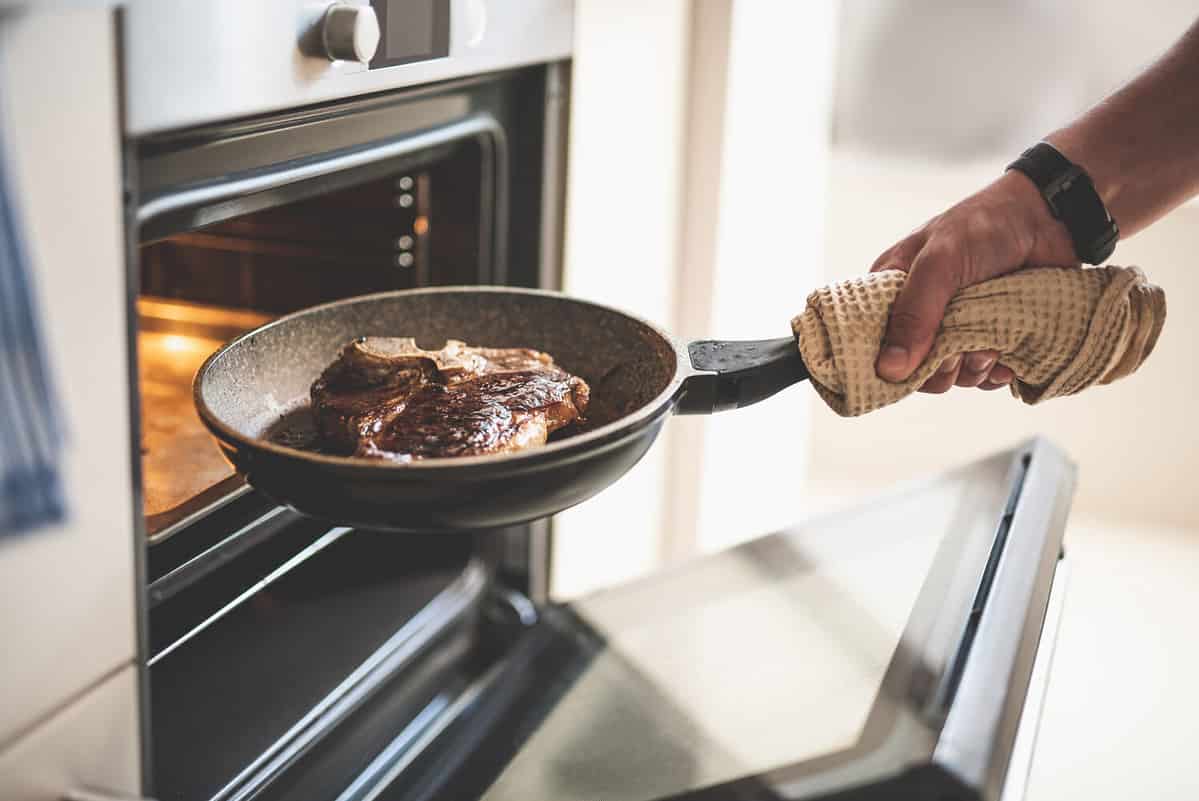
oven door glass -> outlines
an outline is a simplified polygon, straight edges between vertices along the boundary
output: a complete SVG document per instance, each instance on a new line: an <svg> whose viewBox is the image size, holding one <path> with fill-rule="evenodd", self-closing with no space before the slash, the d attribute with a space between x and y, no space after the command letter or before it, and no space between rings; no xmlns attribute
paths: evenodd
<svg viewBox="0 0 1199 801"><path fill-rule="evenodd" d="M1073 486L1073 469L1051 446L1038 443L990 458L862 506L546 612L504 691L493 693L507 709L440 797L480 797L489 801L647 801L651 799L810 799L857 788L867 798L983 798L1002 783L1010 742L1007 727L1019 718Z"/></svg>
<svg viewBox="0 0 1199 801"><path fill-rule="evenodd" d="M502 277L495 243L498 167L506 158L496 121L477 114L413 136L350 148L351 155L322 154L323 162L311 159L260 169L249 177L230 177L205 187L215 200L194 187L159 192L149 202L139 232L146 239L137 250L139 293L137 306L139 383L141 388L143 505L150 542L160 542L245 490L244 479L235 473L194 411L191 381L204 360L226 342L283 314L345 297L431 285L487 283ZM274 181L270 190L237 194L238 183ZM347 159L355 166L334 169ZM160 163L156 173L172 172ZM299 181L311 171L322 174Z"/></svg>

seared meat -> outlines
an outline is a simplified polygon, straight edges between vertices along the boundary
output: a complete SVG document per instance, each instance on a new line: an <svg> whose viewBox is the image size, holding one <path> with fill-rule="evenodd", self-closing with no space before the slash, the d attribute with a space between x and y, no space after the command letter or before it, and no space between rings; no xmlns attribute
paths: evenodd
<svg viewBox="0 0 1199 801"><path fill-rule="evenodd" d="M319 429L326 445L342 453L400 461L509 452L543 445L551 432L582 419L589 400L588 384L555 365L551 356L531 349L471 347L452 339L439 351L422 351L411 338L370 337L352 341L312 385L311 400Z"/></svg>

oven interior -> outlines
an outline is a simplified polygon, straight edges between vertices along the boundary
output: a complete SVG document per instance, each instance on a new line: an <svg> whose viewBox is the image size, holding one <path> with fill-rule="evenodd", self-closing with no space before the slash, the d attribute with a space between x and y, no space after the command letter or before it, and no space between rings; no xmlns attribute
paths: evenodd
<svg viewBox="0 0 1199 801"><path fill-rule="evenodd" d="M139 246L138 348L142 407L143 501L147 532L153 540L198 509L237 489L241 484L196 416L191 399L191 380L204 360L225 342L280 315L325 302L375 292L439 284L467 284L487 281L487 271L481 268L484 204L479 192L462 189L479 185L481 155L477 142L469 141L400 166L384 176L352 187L258 211Z"/></svg>
<svg viewBox="0 0 1199 801"><path fill-rule="evenodd" d="M195 414L190 387L197 368L223 343L278 316L317 304L366 293L431 285L536 282L536 270L506 270L506 262L536 263L540 221L541 139L546 117L545 68L533 68L440 89L358 101L305 114L131 144L141 198L129 210L137 367L144 549L144 682L146 786L160 799L329 798L383 783L449 725L539 614L509 567L524 561L538 524L505 532L402 535L352 529L304 517L259 494L234 473ZM382 128L390 155L273 187L147 218L143 211L162 198L213 197L205 191L371 151ZM313 150L280 164L271 161L298 141ZM174 166L190 179L178 187L162 183ZM428 109L445 111L441 137ZM211 175L191 175L208 158ZM420 146L402 147L406 135Z"/></svg>

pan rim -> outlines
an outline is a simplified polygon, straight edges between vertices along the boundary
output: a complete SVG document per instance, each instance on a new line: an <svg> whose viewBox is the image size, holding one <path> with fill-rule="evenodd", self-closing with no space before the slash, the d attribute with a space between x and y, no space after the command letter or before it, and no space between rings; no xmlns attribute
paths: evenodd
<svg viewBox="0 0 1199 801"><path fill-rule="evenodd" d="M380 471L403 471L406 475L511 465L514 470L602 444L635 431L672 410L682 384L688 374L688 363L677 340L659 326L618 307L573 297L561 291L489 285L450 285L378 292L333 301L292 312L237 337L208 356L195 375L192 389L193 403L203 423L215 437L233 447L349 470ZM220 419L202 397L203 382L212 367L236 346L270 328L287 324L295 319L331 308L399 296L468 293L480 294L540 296L587 306L621 315L645 327L661 338L675 355L674 373L662 391L634 412L590 431L532 449L510 453L455 457L439 457L405 462L315 453L244 435Z"/></svg>

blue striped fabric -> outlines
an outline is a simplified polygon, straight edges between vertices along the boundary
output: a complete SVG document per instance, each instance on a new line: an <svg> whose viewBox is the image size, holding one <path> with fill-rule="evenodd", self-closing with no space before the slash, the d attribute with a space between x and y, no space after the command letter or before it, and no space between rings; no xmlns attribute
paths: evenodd
<svg viewBox="0 0 1199 801"><path fill-rule="evenodd" d="M0 538L33 530L64 517L65 507L59 464L62 441L61 417L51 380L36 315L35 300L27 255L22 243L22 232L13 193L14 183L3 146L0 141Z"/></svg>

